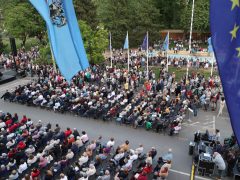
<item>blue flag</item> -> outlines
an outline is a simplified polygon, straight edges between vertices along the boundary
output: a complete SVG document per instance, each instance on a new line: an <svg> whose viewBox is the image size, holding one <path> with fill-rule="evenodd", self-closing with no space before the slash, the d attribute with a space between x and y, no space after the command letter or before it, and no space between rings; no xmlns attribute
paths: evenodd
<svg viewBox="0 0 240 180"><path fill-rule="evenodd" d="M122 49L129 49L129 44L128 35L128 31L125 39L124 48Z"/></svg>
<svg viewBox="0 0 240 180"><path fill-rule="evenodd" d="M208 52L211 53L213 52L212 42L211 41L211 37L209 37L208 40Z"/></svg>
<svg viewBox="0 0 240 180"><path fill-rule="evenodd" d="M69 83L73 76L77 74L81 70L85 70L89 65L86 54L76 17L73 6L72 1L73 0L29 0L46 22L50 44L52 49L53 55L60 70L62 74Z"/></svg>
<svg viewBox="0 0 240 180"><path fill-rule="evenodd" d="M165 42L164 40L163 47L164 51L168 51L169 49L169 34L168 32L165 38Z"/></svg>
<svg viewBox="0 0 240 180"><path fill-rule="evenodd" d="M210 9L210 20L212 39L212 43L215 54L222 83L225 97L230 117L232 127L238 141L238 145L240 142L240 87L240 33L239 29L240 23L239 15L240 13L239 0L211 0Z"/></svg>
<svg viewBox="0 0 240 180"><path fill-rule="evenodd" d="M109 34L109 49L111 52L112 48L112 37L110 32Z"/></svg>
<svg viewBox="0 0 240 180"><path fill-rule="evenodd" d="M148 47L147 42L148 44L148 39L147 34L146 34L143 41L142 46L141 45L142 50L147 50L147 45Z"/></svg>

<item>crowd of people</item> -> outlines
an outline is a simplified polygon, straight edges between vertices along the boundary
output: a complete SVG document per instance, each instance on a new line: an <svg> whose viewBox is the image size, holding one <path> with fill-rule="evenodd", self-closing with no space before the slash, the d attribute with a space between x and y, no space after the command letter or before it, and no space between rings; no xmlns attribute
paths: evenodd
<svg viewBox="0 0 240 180"><path fill-rule="evenodd" d="M64 130L57 124L54 126L50 123L44 125L40 119L36 124L25 115L21 118L16 114L5 113L0 111L0 160L1 164L0 169L0 179L18 180L16 179L33 180L41 179L48 180L54 179L67 180L72 180L76 179L83 180L92 179L105 180L116 179L114 180L126 179L141 180L162 178L165 179L168 175L173 158L173 154L171 149L157 159L157 150L153 147L149 150L145 150L144 145L140 144L136 149L131 148L131 143L127 140L121 145L117 146L113 137L104 143L101 135L95 139L90 140L86 131L79 132L76 128L72 129L68 127Z"/></svg>
<svg viewBox="0 0 240 180"><path fill-rule="evenodd" d="M182 77L181 81L177 82L175 73L167 73L165 68L161 68L159 77L151 70L147 79L146 73L138 69L132 69L129 73L126 69L112 68L108 68L101 66L95 65L75 76L69 85L60 74L55 72L51 66L41 66L37 67L36 72L39 81L30 83L26 85L17 87L15 90L9 91L3 94L2 98L11 102L18 102L24 104L31 105L53 110L57 112L71 112L76 115L98 119L109 120L114 120L120 124L130 124L135 128L142 126L148 130L152 129L158 132L168 130L170 135L177 134L181 129L181 123L188 112L189 108L194 112L194 116L197 116L198 109L202 107L204 110L208 110L210 105L212 110L216 110L217 106L217 102L221 94L221 87L220 80L218 76L207 79L202 74L191 74L188 78Z"/></svg>

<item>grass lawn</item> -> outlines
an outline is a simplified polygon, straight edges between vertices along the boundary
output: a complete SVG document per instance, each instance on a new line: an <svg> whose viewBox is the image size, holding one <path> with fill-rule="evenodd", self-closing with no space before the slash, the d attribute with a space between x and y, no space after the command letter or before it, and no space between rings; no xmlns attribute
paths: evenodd
<svg viewBox="0 0 240 180"><path fill-rule="evenodd" d="M178 68L170 66L169 67L169 71L170 73L175 72L176 76L176 81L180 81L181 78L186 75L186 68ZM195 73L199 73L204 75L206 78L210 77L211 73L211 69L210 68L208 69L200 69L196 70L195 68L189 68L189 74ZM149 68L152 69L155 73L157 78L158 76L159 78L160 68L160 67L153 67ZM214 71L213 72L213 76L218 75L218 72Z"/></svg>
<svg viewBox="0 0 240 180"><path fill-rule="evenodd" d="M169 71L170 73L175 72L176 76L176 81L180 81L182 77L186 75L186 70L185 66L184 68L178 68L171 66L169 66ZM210 77L211 73L211 68L207 69L200 69L196 70L195 68L189 68L189 74L195 73L199 73L204 75L206 78ZM149 66L149 70L153 70L154 71L157 78L158 78L160 73L160 68L162 67L158 66ZM123 68L127 68L127 66L125 65L117 64L116 67L121 69ZM218 72L217 71L213 71L213 76L218 75ZM141 67L140 70L145 70L145 67Z"/></svg>

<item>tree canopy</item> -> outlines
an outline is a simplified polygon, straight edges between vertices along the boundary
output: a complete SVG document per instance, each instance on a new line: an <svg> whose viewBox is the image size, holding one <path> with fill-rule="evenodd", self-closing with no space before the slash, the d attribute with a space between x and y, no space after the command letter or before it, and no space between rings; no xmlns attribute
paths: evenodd
<svg viewBox="0 0 240 180"><path fill-rule="evenodd" d="M143 0L145 1L134 0L73 0L76 13L78 20L81 20L81 26L86 26L91 29L81 31L84 37L88 37L89 32L96 32L97 27L101 26L105 31L112 34L112 44L113 48L122 48L127 30L129 34L129 43L130 47L138 47L142 42L147 30L149 33L149 43L152 44L160 39L160 31L164 29L182 29L189 32L192 4L192 0ZM24 45L28 38L38 38L43 45L46 35L46 29L45 24L40 16L37 12L27 0L0 0L3 18L0 22L0 27L4 25L4 28L10 36L20 39ZM209 32L209 1L203 0L195 0L195 9L194 16L193 31L204 32ZM101 42L93 42L90 40L93 45L98 44L102 50ZM104 35L104 42L107 41L107 36ZM105 42L102 46L105 47Z"/></svg>

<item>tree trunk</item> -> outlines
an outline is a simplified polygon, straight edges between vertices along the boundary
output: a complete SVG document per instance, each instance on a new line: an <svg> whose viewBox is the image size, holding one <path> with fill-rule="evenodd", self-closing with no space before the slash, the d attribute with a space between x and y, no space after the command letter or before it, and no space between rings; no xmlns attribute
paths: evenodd
<svg viewBox="0 0 240 180"><path fill-rule="evenodd" d="M26 41L26 36L25 36L23 37L22 37L21 41L22 39L22 42L21 47L25 47Z"/></svg>

